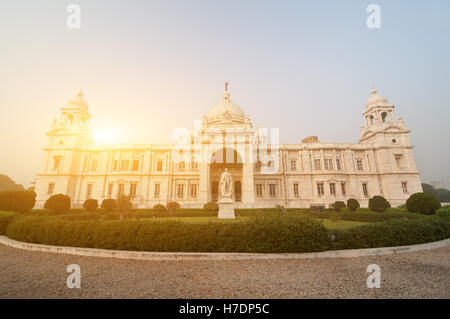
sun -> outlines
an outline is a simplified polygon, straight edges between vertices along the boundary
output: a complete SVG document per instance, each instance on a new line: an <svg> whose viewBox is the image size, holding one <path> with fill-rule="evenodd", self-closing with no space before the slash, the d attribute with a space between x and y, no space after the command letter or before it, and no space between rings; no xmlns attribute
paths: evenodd
<svg viewBox="0 0 450 319"><path fill-rule="evenodd" d="M93 137L94 141L100 144L112 144L115 138L115 132L109 129L96 129L93 133Z"/></svg>

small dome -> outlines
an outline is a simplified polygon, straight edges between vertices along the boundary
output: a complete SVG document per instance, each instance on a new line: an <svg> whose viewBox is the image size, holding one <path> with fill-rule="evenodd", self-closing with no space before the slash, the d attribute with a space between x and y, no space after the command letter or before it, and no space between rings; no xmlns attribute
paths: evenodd
<svg viewBox="0 0 450 319"><path fill-rule="evenodd" d="M390 106L392 105L388 102L387 98L379 94L378 94L377 90L373 89L372 88L371 95L367 101L366 102L366 107L369 108L373 106Z"/></svg>
<svg viewBox="0 0 450 319"><path fill-rule="evenodd" d="M228 91L227 91L223 93L223 94L221 102L217 104L209 111L208 116L209 117L221 116L227 113L230 115L233 115L241 117L245 117L245 114L239 106L233 103L230 99L230 95Z"/></svg>
<svg viewBox="0 0 450 319"><path fill-rule="evenodd" d="M81 91L80 89L80 91L76 97L70 100L66 103L66 107L74 107L76 108L80 107L85 109L86 110L88 109L88 105L84 99L83 100L83 95Z"/></svg>

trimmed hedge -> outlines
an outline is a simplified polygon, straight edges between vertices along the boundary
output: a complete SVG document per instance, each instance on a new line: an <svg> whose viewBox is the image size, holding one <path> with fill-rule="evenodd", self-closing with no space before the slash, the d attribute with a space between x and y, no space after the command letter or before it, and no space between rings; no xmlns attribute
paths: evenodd
<svg viewBox="0 0 450 319"><path fill-rule="evenodd" d="M6 232L8 237L21 241L62 246L91 247L109 249L148 251L221 252L305 252L322 251L330 248L330 238L328 230L321 223L310 218L288 214L280 216L265 216L255 217L238 224L224 223L193 224L173 221L131 220L109 221L68 221L61 218L31 217L24 217L13 220L8 226Z"/></svg>
<svg viewBox="0 0 450 319"><path fill-rule="evenodd" d="M419 219L412 220L402 219L394 219L384 222L364 225L335 232L336 238L335 249L346 249L369 248L399 246L410 245L436 241L449 238L450 234L450 220L445 218L426 217Z"/></svg>
<svg viewBox="0 0 450 319"><path fill-rule="evenodd" d="M18 216L17 213L0 211L0 235L4 235L6 232L7 227L11 221L17 217Z"/></svg>
<svg viewBox="0 0 450 319"><path fill-rule="evenodd" d="M48 198L44 204L44 208L47 209L51 210L53 213L58 214L64 213L70 210L71 206L71 200L69 196L62 194L55 194Z"/></svg>
<svg viewBox="0 0 450 319"><path fill-rule="evenodd" d="M353 198L351 198L347 200L347 208L352 211L356 211L360 206L360 205L357 199Z"/></svg>
<svg viewBox="0 0 450 319"><path fill-rule="evenodd" d="M450 206L446 206L442 207L436 211L436 216L438 216L444 218L450 218Z"/></svg>
<svg viewBox="0 0 450 319"><path fill-rule="evenodd" d="M30 211L34 207L35 203L36 193L33 191L4 191L0 193L0 210L13 212L20 213L25 213Z"/></svg>
<svg viewBox="0 0 450 319"><path fill-rule="evenodd" d="M371 210L377 212L384 212L389 208L391 208L391 205L383 196L377 195L369 199L369 201L368 205Z"/></svg>
<svg viewBox="0 0 450 319"><path fill-rule="evenodd" d="M406 207L409 211L423 214L428 215L433 215L441 206L440 202L435 199L433 195L426 193L415 193L410 196L406 202Z"/></svg>
<svg viewBox="0 0 450 319"><path fill-rule="evenodd" d="M98 201L94 199L87 199L83 204L83 208L87 209L88 211L93 212L98 208Z"/></svg>

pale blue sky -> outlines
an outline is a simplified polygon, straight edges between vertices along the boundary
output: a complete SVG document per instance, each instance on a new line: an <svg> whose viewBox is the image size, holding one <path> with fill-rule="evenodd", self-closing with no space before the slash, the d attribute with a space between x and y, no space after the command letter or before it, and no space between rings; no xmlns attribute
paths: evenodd
<svg viewBox="0 0 450 319"><path fill-rule="evenodd" d="M255 1L246 0L200 1L93 1L20 1L0 2L0 150L0 172L8 175L16 181L28 185L40 168L44 133L62 105L82 88L93 115L92 126L104 128L114 127L121 134L121 141L140 143L169 143L172 129L179 127L191 128L194 119L199 119L220 99L224 80L230 80L231 99L243 108L255 126L280 128L281 142L296 143L306 136L318 134L320 141L357 142L365 103L373 85L394 104L398 115L402 115L410 132L417 164L423 182L450 177L449 123L450 113L450 1ZM71 30L66 27L66 6L74 2L81 6L81 30ZM372 2L381 6L381 29L368 29L366 25L366 6Z"/></svg>

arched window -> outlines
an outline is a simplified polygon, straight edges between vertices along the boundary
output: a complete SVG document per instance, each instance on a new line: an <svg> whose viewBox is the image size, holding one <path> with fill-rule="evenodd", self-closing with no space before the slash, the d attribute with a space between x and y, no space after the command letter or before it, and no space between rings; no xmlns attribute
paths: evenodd
<svg viewBox="0 0 450 319"><path fill-rule="evenodd" d="M384 122L386 122L387 113L385 112L384 111L381 115L383 123Z"/></svg>
<svg viewBox="0 0 450 319"><path fill-rule="evenodd" d="M68 124L71 125L72 125L73 121L73 115L71 114L70 113L67 117Z"/></svg>
<svg viewBox="0 0 450 319"><path fill-rule="evenodd" d="M370 123L373 124L374 118L372 114L369 118L370 119Z"/></svg>

